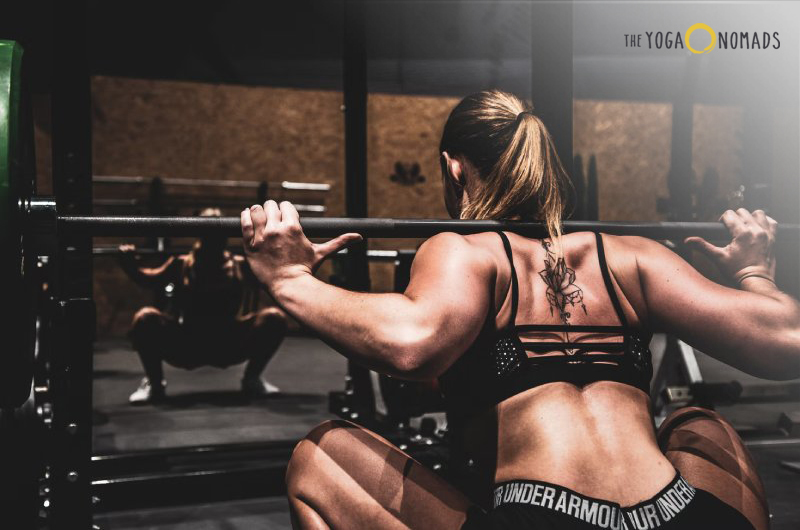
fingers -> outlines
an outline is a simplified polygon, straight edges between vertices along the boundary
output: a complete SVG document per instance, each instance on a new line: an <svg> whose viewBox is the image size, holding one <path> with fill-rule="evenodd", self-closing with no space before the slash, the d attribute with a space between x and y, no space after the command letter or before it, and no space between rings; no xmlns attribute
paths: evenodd
<svg viewBox="0 0 800 530"><path fill-rule="evenodd" d="M264 205L264 209L266 213L266 222L267 226L263 227L266 229L270 227L277 227L281 220L281 212L276 201L272 200L267 200Z"/></svg>
<svg viewBox="0 0 800 530"><path fill-rule="evenodd" d="M700 251L717 260L725 258L727 254L724 247L718 247L712 244L700 237L693 236L685 239L684 243Z"/></svg>
<svg viewBox="0 0 800 530"><path fill-rule="evenodd" d="M743 228L734 237L743 234L747 240L766 241L774 240L775 229L771 227L770 221L765 212L759 209L752 212L740 207L735 213L743 224ZM775 226L777 226L776 222L772 220Z"/></svg>
<svg viewBox="0 0 800 530"><path fill-rule="evenodd" d="M346 233L327 242L315 245L315 252L317 255L317 260L321 261L331 254L355 242L360 241L363 239L361 235L356 233Z"/></svg>
<svg viewBox="0 0 800 530"><path fill-rule="evenodd" d="M277 230L282 225L299 227L299 215L293 205L287 201L283 201L280 206L273 200L268 200L262 205L253 205L246 213L242 212L243 231L245 226L245 222L249 222L252 227L253 232L250 236L254 244L262 241L267 231L273 229Z"/></svg>
<svg viewBox="0 0 800 530"><path fill-rule="evenodd" d="M777 232L778 222L772 218L768 216L767 215L767 220L770 230L773 235Z"/></svg>
<svg viewBox="0 0 800 530"><path fill-rule="evenodd" d="M755 222L756 223L764 228L768 228L767 216L763 210L758 209L752 212L752 216Z"/></svg>
<svg viewBox="0 0 800 530"><path fill-rule="evenodd" d="M293 204L288 201L282 201L279 205L280 212L281 216L281 220L285 225L290 226L295 226L295 225L299 227L300 223L299 214Z"/></svg>
<svg viewBox="0 0 800 530"><path fill-rule="evenodd" d="M754 227L760 226L758 220L749 211L744 208L740 208L735 211L731 210L727 210L721 215L720 219L727 228L732 237L735 238L745 232L752 231Z"/></svg>
<svg viewBox="0 0 800 530"><path fill-rule="evenodd" d="M752 214L755 221L758 225L774 236L777 229L778 223L774 219L770 217L762 210L755 210Z"/></svg>
<svg viewBox="0 0 800 530"><path fill-rule="evenodd" d="M736 213L740 218L746 225L757 224L751 212L744 208L737 208Z"/></svg>
<svg viewBox="0 0 800 530"><path fill-rule="evenodd" d="M252 245L255 233L254 227L251 215L251 209L244 209L240 215L243 241L246 248Z"/></svg>
<svg viewBox="0 0 800 530"><path fill-rule="evenodd" d="M263 241L263 237L267 222L267 215L264 209L261 205L252 205L249 210L250 215L254 229L252 240L253 246Z"/></svg>

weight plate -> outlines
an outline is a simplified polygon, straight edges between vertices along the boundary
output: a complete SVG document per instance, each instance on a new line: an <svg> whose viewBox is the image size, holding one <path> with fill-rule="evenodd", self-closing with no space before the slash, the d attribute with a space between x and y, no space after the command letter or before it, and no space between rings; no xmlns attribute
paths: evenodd
<svg viewBox="0 0 800 530"><path fill-rule="evenodd" d="M24 208L35 189L35 165L33 143L32 113L22 74L22 47L14 41L0 41L0 250L0 273L7 283L0 301L7 308L0 313L0 332L4 345L0 352L0 407L18 407L27 400L32 380L36 301L35 256L26 251L28 246L24 234Z"/></svg>

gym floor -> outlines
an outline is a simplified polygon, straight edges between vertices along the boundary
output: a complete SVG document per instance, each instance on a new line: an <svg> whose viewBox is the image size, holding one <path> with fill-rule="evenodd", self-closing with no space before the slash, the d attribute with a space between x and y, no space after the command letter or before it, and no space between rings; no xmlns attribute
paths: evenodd
<svg viewBox="0 0 800 530"><path fill-rule="evenodd" d="M343 389L347 360L318 340L291 336L286 339L263 374L264 378L281 388L282 396L254 401L246 400L238 391L244 364L224 369L205 367L187 371L165 366L168 400L156 406L131 407L127 401L129 394L136 388L143 374L138 357L125 339L101 342L96 345L94 392L94 454L106 454L187 446L300 439L314 426L331 416L328 412L328 391Z"/></svg>
<svg viewBox="0 0 800 530"><path fill-rule="evenodd" d="M190 372L166 367L168 401L157 406L130 407L126 398L134 390L142 375L137 357L126 340L105 340L96 345L94 393L94 454L108 454L185 446L300 439L317 423L333 417L328 411L328 391L343 389L347 362L318 339L288 336L263 376L283 389L283 396L249 402L238 393L241 365L225 370L204 367ZM795 403L751 404L717 408L749 439L749 447L758 465L769 496L774 530L800 529L800 473L781 466L783 461L800 461L800 438L786 438L762 442L749 435L757 431L774 431L781 413L799 409ZM150 529L155 530L231 530L256 528L287 529L291 527L285 497L263 498L100 514L94 520L104 530ZM745 375L705 356L698 354L698 361L706 380L714 382L740 381L746 387L771 384Z"/></svg>

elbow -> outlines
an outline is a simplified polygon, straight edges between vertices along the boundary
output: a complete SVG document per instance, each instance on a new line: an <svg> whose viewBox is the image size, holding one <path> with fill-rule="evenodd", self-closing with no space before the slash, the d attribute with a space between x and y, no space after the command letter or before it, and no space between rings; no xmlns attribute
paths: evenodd
<svg viewBox="0 0 800 530"><path fill-rule="evenodd" d="M400 333L395 342L392 359L392 370L397 377L408 380L426 381L436 378L439 374L436 368L435 359L439 358L437 345L435 339L436 334L434 330L422 327L417 327L404 333Z"/></svg>
<svg viewBox="0 0 800 530"><path fill-rule="evenodd" d="M774 374L773 375L775 380L787 380L800 378L800 327L795 326L793 329L785 331L783 335L784 341L783 347L779 349L779 353L776 357Z"/></svg>
<svg viewBox="0 0 800 530"><path fill-rule="evenodd" d="M783 344L776 347L762 351L761 355L764 361L759 368L758 373L751 374L762 378L777 381L786 381L800 378L800 330L795 331L786 331L783 335ZM769 353L764 356L764 351Z"/></svg>

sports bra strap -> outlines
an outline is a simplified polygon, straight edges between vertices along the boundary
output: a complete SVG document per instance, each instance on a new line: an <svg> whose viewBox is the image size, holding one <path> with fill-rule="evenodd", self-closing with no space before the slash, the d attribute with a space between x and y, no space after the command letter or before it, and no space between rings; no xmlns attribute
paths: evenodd
<svg viewBox="0 0 800 530"><path fill-rule="evenodd" d="M609 273L605 255L602 236L599 232L595 232L598 254L598 258L602 276L611 301L614 308L623 327L627 327L628 325L619 300L617 296Z"/></svg>
<svg viewBox="0 0 800 530"><path fill-rule="evenodd" d="M502 240L504 248L510 264L511 270L512 303L510 320L509 321L509 327L514 327L517 313L518 301L518 281L513 261L513 256L510 243L506 235L501 231L498 233Z"/></svg>

